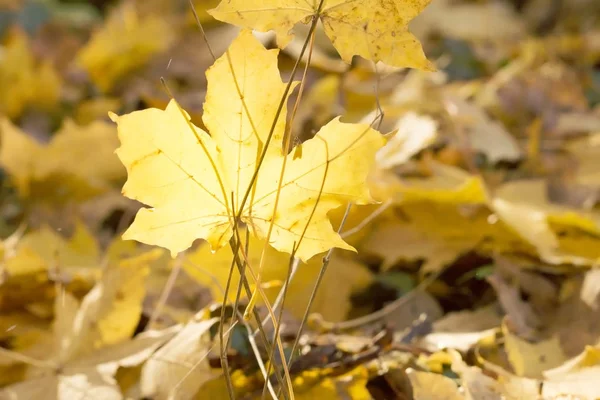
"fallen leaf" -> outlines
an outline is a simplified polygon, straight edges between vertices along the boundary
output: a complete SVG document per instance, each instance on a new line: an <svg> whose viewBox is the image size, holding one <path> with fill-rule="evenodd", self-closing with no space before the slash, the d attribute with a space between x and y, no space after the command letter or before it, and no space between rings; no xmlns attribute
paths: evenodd
<svg viewBox="0 0 600 400"><path fill-rule="evenodd" d="M37 302L44 302L52 299L55 294L55 281L66 281L71 289L80 288L85 290L91 287L99 275L100 250L93 237L83 224L77 223L73 234L70 239L66 239L47 226L25 234L14 246L5 246L3 260L2 272L5 278L0 285L0 310L5 311L29 306Z"/></svg>
<svg viewBox="0 0 600 400"><path fill-rule="evenodd" d="M504 345L509 361L517 376L533 378L541 378L544 371L554 368L562 364L567 358L564 353L561 346L559 336L554 336L548 339L541 340L536 343L532 343L517 336L510 331L506 324L502 324L502 329L504 336Z"/></svg>
<svg viewBox="0 0 600 400"><path fill-rule="evenodd" d="M0 53L0 113L12 119L19 117L27 107L32 107L47 111L55 109L58 102L62 81L50 62L46 61L39 62L35 59L26 35L20 31L16 31L10 38Z"/></svg>
<svg viewBox="0 0 600 400"><path fill-rule="evenodd" d="M340 376L327 377L323 377L318 370L305 372L294 380L295 398L300 400L323 399L330 399L348 397L354 400L369 400L372 398L366 387L368 376L368 371L364 366L360 366Z"/></svg>
<svg viewBox="0 0 600 400"><path fill-rule="evenodd" d="M573 156L575 158L578 165L575 175L575 182L582 185L589 186L597 188L600 187L600 174L598 166L598 157L600 154L600 132L586 137L579 139L567 144L566 148Z"/></svg>
<svg viewBox="0 0 600 400"><path fill-rule="evenodd" d="M508 182L497 189L491 202L491 206L502 221L508 225L522 237L535 247L539 255L544 261L554 264L570 263L576 265L589 265L595 263L600 255L597 250L597 238L600 232L599 217L593 212L586 212L552 204L548 200L546 192L546 182L539 179Z"/></svg>
<svg viewBox="0 0 600 400"><path fill-rule="evenodd" d="M142 369L141 380L141 392L143 397L151 397L159 400L168 399L192 399L203 384L219 375L221 371L213 371L209 365L207 356L211 346L210 334L209 329L217 322L217 318L197 322L193 321L189 323L184 327L168 342L148 359Z"/></svg>
<svg viewBox="0 0 600 400"><path fill-rule="evenodd" d="M414 400L460 400L465 398L460 392L457 383L451 379L442 375L434 373L411 370L406 372L411 382L413 390Z"/></svg>
<svg viewBox="0 0 600 400"><path fill-rule="evenodd" d="M573 396L580 396L586 399L592 399L600 396L600 388L596 384L598 375L600 374L600 353L598 348L594 346L587 346L582 353L558 367L544 372L545 380L542 387L542 395L548 397L555 397L566 394Z"/></svg>
<svg viewBox="0 0 600 400"><path fill-rule="evenodd" d="M78 398L82 392L99 396L104 399L123 399L114 377L119 366L132 366L142 363L157 348L175 333L174 329L158 332L150 331L130 341L141 312L141 304L144 294L143 283L147 268L147 263L156 256L151 252L122 261L116 265L110 265L99 282L80 302L67 291L56 297L55 306L55 318L53 328L54 340L45 345L45 359L33 368L28 371L28 380L5 387L0 394L10 399L46 398L60 400ZM42 342L37 346L44 346Z"/></svg>
<svg viewBox="0 0 600 400"><path fill-rule="evenodd" d="M383 260L382 266L384 270L392 267L400 261L409 262L423 260L422 269L423 273L437 271L453 261L460 255L469 251L477 245L478 241L476 237L441 237L437 235L416 229L413 224L396 221L379 225L362 245L365 253L380 256Z"/></svg>
<svg viewBox="0 0 600 400"><path fill-rule="evenodd" d="M497 309L496 303L473 311L468 310L449 313L433 323L433 332L421 339L420 344L434 351L450 348L465 352L472 348L477 342L493 333L502 320Z"/></svg>
<svg viewBox="0 0 600 400"><path fill-rule="evenodd" d="M138 15L138 11L130 3L115 10L108 19L102 29L96 31L91 40L81 50L77 57L78 62L87 70L96 85L104 92L110 91L119 80L127 74L142 66L155 55L167 49L174 40L173 28L162 15Z"/></svg>
<svg viewBox="0 0 600 400"><path fill-rule="evenodd" d="M489 162L493 164L502 161L509 161L514 162L519 160L522 156L519 146L516 140L504 127L501 123L494 121L486 115L485 111L475 104L455 96L446 95L444 101L449 114L452 116L457 130L464 133L471 150L480 152L486 156Z"/></svg>
<svg viewBox="0 0 600 400"><path fill-rule="evenodd" d="M244 208L240 206L255 170L257 161L266 140L284 89L277 68L277 51L266 51L249 31L244 31L207 73L209 83L203 119L212 136L192 125L174 100L165 110L149 109L119 117L110 115L118 124L121 146L116 152L128 170L129 178L123 189L125 195L155 208L141 209L123 237L168 248L173 255L187 249L197 237L206 239L215 251L224 246L232 235L232 216L239 213L254 235L266 237L272 223L273 228L269 243L278 250L288 252L304 236L295 256L305 260L332 247L351 249L333 230L326 215L328 211L350 201L362 204L372 201L364 182L376 150L384 144L381 135L367 125L342 123L335 119L320 130L316 137L298 146L287 156L288 162L278 194L279 176L284 158L281 146L285 125L285 109L277 121L272 139L266 149L265 159ZM277 213L272 207L279 198ZM305 223L311 214L310 222L305 231ZM302 156L294 157L301 147ZM317 206L313 205L318 196L320 200Z"/></svg>
<svg viewBox="0 0 600 400"><path fill-rule="evenodd" d="M514 381L498 381L485 374L480 368L473 366L468 366L456 350L449 350L452 360L452 371L456 373L460 376L466 399L471 400L508 400L533 399L538 398L538 385L535 380L519 381L519 385L515 385Z"/></svg>
<svg viewBox="0 0 600 400"><path fill-rule="evenodd" d="M67 120L47 145L42 145L10 123L7 119L0 121L1 146L0 151L0 163L9 173L15 185L23 197L51 200L85 199L95 194L101 193L109 189L112 183L124 177L125 170L119 163L117 157L113 154L118 145L115 129L107 122L97 121L83 128Z"/></svg>
<svg viewBox="0 0 600 400"><path fill-rule="evenodd" d="M476 3L457 3L450 0L436 0L419 15L410 26L417 36L423 40L430 34L439 34L451 38L476 41L512 39L520 38L526 34L526 27L522 20L509 4L496 2Z"/></svg>
<svg viewBox="0 0 600 400"><path fill-rule="evenodd" d="M230 0L221 2L217 8L209 11L212 16L222 21L261 31L275 30L280 46L285 47L291 39L290 32L296 23L309 21L317 16L322 21L325 32L344 61L350 63L354 54L375 62L382 61L387 64L399 67L410 67L431 70L435 69L425 56L419 42L408 30L408 23L429 4L429 0L396 0L392 1L374 0L361 4L346 0L324 0L320 9L318 1L309 2L298 0Z"/></svg>
<svg viewBox="0 0 600 400"><path fill-rule="evenodd" d="M399 118L394 127L397 131L382 149L377 152L377 167L385 169L404 164L413 156L433 142L437 136L437 122L428 116L420 115L410 112Z"/></svg>

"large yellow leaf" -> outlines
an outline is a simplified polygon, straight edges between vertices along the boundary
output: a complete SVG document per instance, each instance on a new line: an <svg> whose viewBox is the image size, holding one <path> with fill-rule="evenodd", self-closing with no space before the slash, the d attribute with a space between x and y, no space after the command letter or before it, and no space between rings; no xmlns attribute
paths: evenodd
<svg viewBox="0 0 600 400"><path fill-rule="evenodd" d="M309 21L313 17L318 16L323 24L324 30L341 56L346 62L350 62L354 54L374 61L382 61L387 64L399 67L410 67L434 71L433 65L426 59L419 41L408 29L408 23L428 5L431 0L365 0L360 2L353 0L324 0L320 10L318 0L228 0L221 2L218 7L210 11L211 15L220 20L237 25L262 31L275 30L280 44L284 46L289 43L291 30L296 23Z"/></svg>
<svg viewBox="0 0 600 400"><path fill-rule="evenodd" d="M128 171L128 179L123 189L125 195L153 207L140 210L124 237L167 248L174 255L188 248L196 238L206 239L215 250L225 245L232 234L232 215L239 214L255 236L265 238L272 222L273 228L269 243L278 250L288 252L303 238L296 255L305 260L332 247L351 249L332 228L327 216L329 211L350 201L359 204L369 203L371 199L365 181L376 151L384 144L383 136L365 124L345 124L335 119L321 129L315 136L287 155L282 154L282 140L285 130L286 108L282 110L269 143L267 138L284 90L277 66L277 51L264 49L249 31L244 31L207 72L208 86L203 120L211 135L190 124L188 115L172 100L165 110L149 109L118 117L111 113L111 118L117 122L121 144L117 153ZM265 159L247 201L241 206L262 152L266 145ZM281 183L279 176L286 156L287 166ZM279 185L281 189L276 213L274 207Z"/></svg>

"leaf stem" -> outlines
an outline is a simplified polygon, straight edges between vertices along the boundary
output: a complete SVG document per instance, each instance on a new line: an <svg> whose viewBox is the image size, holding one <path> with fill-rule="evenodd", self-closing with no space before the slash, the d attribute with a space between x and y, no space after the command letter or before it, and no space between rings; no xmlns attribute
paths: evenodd
<svg viewBox="0 0 600 400"><path fill-rule="evenodd" d="M319 325L319 329L323 331L344 331L359 328L366 325L375 323L383 319L390 314L406 304L410 300L419 292L426 290L441 274L445 269L443 268L438 271L426 277L419 285L403 296L388 304L379 310L367 315L352 320L336 323L332 323L325 321L321 318L314 320Z"/></svg>
<svg viewBox="0 0 600 400"><path fill-rule="evenodd" d="M287 98L293 84L293 80L297 72L298 68L310 42L310 38L317 27L318 20L318 16L324 4L324 0L320 0L318 11L313 17L307 38L304 43L298 58L292 70L290 78L287 84L278 107L262 151L258 160L257 165L245 193L235 218L235 222L239 223L240 218L245 205L256 180L261 166L266 156L268 148L276 127Z"/></svg>
<svg viewBox="0 0 600 400"><path fill-rule="evenodd" d="M315 299L318 290L328 267L335 248L331 248L323 259L322 265L318 276L314 286L307 306L292 348L288 361L290 368L293 363L293 358L301 336L302 332L307 321L311 306ZM352 206L349 202L338 228L338 234L343 229Z"/></svg>

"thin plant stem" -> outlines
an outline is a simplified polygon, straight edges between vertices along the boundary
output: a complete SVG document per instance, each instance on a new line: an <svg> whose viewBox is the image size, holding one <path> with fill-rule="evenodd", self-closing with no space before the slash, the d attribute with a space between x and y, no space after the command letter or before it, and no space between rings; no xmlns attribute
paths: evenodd
<svg viewBox="0 0 600 400"><path fill-rule="evenodd" d="M292 70L290 78L287 84L278 107L262 151L259 158L254 172L250 180L249 185L239 206L239 210L235 219L238 224L243 210L256 180L261 166L267 153L268 148L276 127L277 123L282 111L289 93L293 84L293 80L303 57L308 47L312 35L317 26L318 20L319 20L318 15L322 9L325 0L320 0L317 14L313 15L311 24L307 38L304 43L298 58Z"/></svg>
<svg viewBox="0 0 600 400"><path fill-rule="evenodd" d="M306 63L300 85L298 96L296 99L290 120L288 124L289 129L286 129L286 133L282 148L283 158L278 184L277 191L275 197L272 215L277 215L277 211L279 204L281 189L283 183L285 171L287 166L288 156L291 144L291 128L301 99L303 94L307 75L311 60L314 47L315 31L313 29L310 39L310 44L308 54L308 59ZM261 255L258 272L258 282L260 282L264 266L264 261L267 248L269 244L274 224L274 218L272 218L267 233ZM253 307L256 301L256 290L250 300L247 311Z"/></svg>
<svg viewBox="0 0 600 400"><path fill-rule="evenodd" d="M383 203L375 210L369 215L365 218L356 226L348 230L340 233L341 238L346 238L354 234L355 234L361 230L372 221L384 212L393 204L393 200L389 199Z"/></svg>
<svg viewBox="0 0 600 400"><path fill-rule="evenodd" d="M371 125L375 127L379 131L384 118L385 114L380 102L380 91L381 77L377 69L377 64L373 61L373 68L376 75L375 87L375 91L376 111L377 109L376 115Z"/></svg>
<svg viewBox="0 0 600 400"><path fill-rule="evenodd" d="M177 384L174 385L173 389L171 389L171 393L176 392L181 385L191 374L206 358L215 347L217 343L213 343L201 358L194 363L183 377L179 380ZM237 321L235 321L224 334L229 336L230 332L234 329L237 324ZM166 360L157 359L158 360L164 362ZM223 375L226 375L225 371Z"/></svg>
<svg viewBox="0 0 600 400"><path fill-rule="evenodd" d="M270 394L273 400L277 400L278 397L269 378L269 373L266 368L263 361L260 357L260 353L255 340L251 327L247 324L244 324L247 330L248 338L250 345L254 353L260 368L262 374L265 380L265 386L267 387Z"/></svg>
<svg viewBox="0 0 600 400"><path fill-rule="evenodd" d="M0 347L0 354L15 361L24 363L38 368L49 369L56 369L58 366L53 363L48 361L38 360L23 354Z"/></svg>
<svg viewBox="0 0 600 400"><path fill-rule="evenodd" d="M285 357L283 346L280 338L276 338L277 345L283 364L283 369L289 392L289 399L294 400L294 396L291 378ZM265 342L265 348L270 351L268 339L264 330L262 327L260 317L255 309L252 312L252 313L261 332L262 337ZM277 320L275 316L269 302L260 285L256 285L265 301L266 308L273 321ZM235 245L236 240L240 242L239 233L236 229L235 234L235 240L233 236L230 242L231 246ZM250 297L252 292L247 280L243 280L247 295ZM241 262L238 253L234 253L234 258L239 270L241 270ZM256 282L256 277L250 267L249 271L253 276L253 278ZM242 251L242 256L247 259L247 255Z"/></svg>
<svg viewBox="0 0 600 400"><path fill-rule="evenodd" d="M235 262L232 260L227 279L223 295L223 302L221 308L219 327L220 358L221 364L221 368L223 369L228 393L231 400L235 399L235 391L231 377L227 356L227 350L229 341L226 342L224 332L226 305L228 301L228 293L230 288Z"/></svg>
<svg viewBox="0 0 600 400"><path fill-rule="evenodd" d="M283 286L280 290L273 305L273 310L276 311L282 304L283 298L286 296L287 288L293 279L297 271L300 264L300 259L294 258L289 269L286 281ZM268 323L269 319L267 316L261 323L263 327ZM254 337L258 334L258 329L253 332Z"/></svg>
<svg viewBox="0 0 600 400"><path fill-rule="evenodd" d="M173 268L170 273L164 288L162 290L159 298L147 324L144 330L150 329L156 322L160 316L169 296L175 285L176 280L181 270L183 259L180 255L176 260Z"/></svg>
<svg viewBox="0 0 600 400"><path fill-rule="evenodd" d="M318 290L329 265L331 257L335 249L336 248L331 248L323 259L322 265L318 276L312 291L299 328L288 360L289 365L291 366L293 362L293 358L303 330L309 315L311 306L315 299ZM343 228L351 209L352 204L350 202L346 209L338 230L339 233Z"/></svg>
<svg viewBox="0 0 600 400"><path fill-rule="evenodd" d="M273 338L273 342L279 337L280 333L281 323L283 316L284 307L285 299L287 292L286 288L289 287L290 277L291 277L292 265L295 259L294 252L290 256L290 261L288 266L286 280L282 292L282 301L277 320L275 322L274 327ZM274 352L274 347L272 347L269 355L267 359L269 363L266 375L267 377L270 376L271 368L274 364L273 360ZM266 391L269 384L270 380L267 378L263 387L263 392L261 398L265 399L266 395ZM294 251L296 248L295 243L294 245Z"/></svg>
<svg viewBox="0 0 600 400"><path fill-rule="evenodd" d="M189 0L189 4L191 8L194 17L197 25L202 34L203 40L204 40L208 50L213 60L213 62L216 61L216 57L211 45L208 39L202 24L200 20L192 0Z"/></svg>
<svg viewBox="0 0 600 400"><path fill-rule="evenodd" d="M258 334L258 329L251 335L249 335L248 339L262 374L265 379L267 380L266 369L257 346L255 338L256 334ZM206 274L221 293L223 297L225 293L224 288L213 274L197 265L187 258L184 261L199 271ZM251 327L244 319L242 313L238 311L240 307L234 307L233 309L236 313L237 319L231 325L225 333L227 335L232 330L234 326L240 323L250 332L253 331ZM269 383L269 391L273 397L275 394L272 384ZM210 352L216 345L216 341L209 350ZM276 400L278 398L272 397Z"/></svg>
<svg viewBox="0 0 600 400"><path fill-rule="evenodd" d="M441 274L446 269L442 269L428 276L418 285L405 295L388 304L381 309L370 314L352 320L336 323L332 323L319 319L315 319L315 323L319 324L319 329L323 331L342 331L354 329L370 324L375 323L383 319L404 305L418 293L427 289Z"/></svg>
<svg viewBox="0 0 600 400"><path fill-rule="evenodd" d="M312 30L310 38L310 43L308 55L300 85L298 96L295 102L290 120L288 124L289 129L287 129L283 146L283 161L279 179L278 188L276 195L273 213L272 215L276 215L278 206L282 183L283 183L285 170L287 165L288 155L291 146L292 130L293 123L304 91L307 74L311 62L314 46L315 34L316 30ZM285 299L289 285L295 252L299 248L294 244L288 267L285 284L281 291L282 297L277 297L281 299L281 306L279 312L279 317L273 322L274 328L273 341L278 340L280 331ZM261 272L264 260L263 258L266 251L274 223L272 219L269 229L266 242L261 255ZM271 368L274 364L273 360L274 352L273 347L268 357L269 363L266 376L270 375ZM267 379L263 388L262 399L265 398L269 381ZM311 215L303 232L299 240L301 242L306 232L306 229L310 223ZM320 199L320 195L315 202L315 209ZM326 171L322 185L323 186L326 176ZM285 367L285 360L283 364Z"/></svg>

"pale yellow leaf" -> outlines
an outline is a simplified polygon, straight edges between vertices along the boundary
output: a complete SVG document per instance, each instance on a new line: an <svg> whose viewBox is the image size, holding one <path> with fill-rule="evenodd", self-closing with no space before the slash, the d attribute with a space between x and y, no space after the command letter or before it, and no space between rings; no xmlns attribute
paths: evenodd
<svg viewBox="0 0 600 400"><path fill-rule="evenodd" d="M212 371L207 358L211 346L211 342L209 329L216 323L218 319L213 319L197 322L193 321L188 324L167 343L152 355L142 369L141 382L141 392L144 397L150 397L160 400L190 400L204 383L220 375L218 370Z"/></svg>
<svg viewBox="0 0 600 400"><path fill-rule="evenodd" d="M597 384L600 374L600 352L597 346L587 346L582 353L558 367L544 372L544 377L547 379L543 382L542 393L545 396L558 396L562 394L568 394L585 398L596 398L600 397L600 388Z"/></svg>
<svg viewBox="0 0 600 400"><path fill-rule="evenodd" d="M34 177L37 161L41 157L43 150L42 145L32 138L24 134L10 122L8 118L3 118L0 122L0 162L4 168L12 178L15 185L21 194L27 196L30 192L30 184Z"/></svg>
<svg viewBox="0 0 600 400"><path fill-rule="evenodd" d="M460 392L457 383L451 379L442 375L434 373L411 370L407 372L407 374L412 384L414 400L460 400L465 398Z"/></svg>
<svg viewBox="0 0 600 400"><path fill-rule="evenodd" d="M512 135L500 122L492 120L485 112L484 109L473 102L468 101L457 96L447 94L443 100L449 113L453 117L454 127L465 135L470 148L474 151L484 154L489 162L493 164L502 161L508 161L513 162L517 161L522 157L522 153L518 143Z"/></svg>
<svg viewBox="0 0 600 400"><path fill-rule="evenodd" d="M5 277L0 288L0 309L5 310L16 309L52 299L55 292L55 284L53 280L58 278L67 280L82 289L88 290L100 273L99 263L100 259L99 247L92 235L83 224L77 222L75 231L69 239L63 237L54 230L45 225L39 229L25 234L15 245L5 249L4 260L2 270Z"/></svg>
<svg viewBox="0 0 600 400"><path fill-rule="evenodd" d="M437 122L430 117L417 114L413 112L409 112L398 119L394 127L397 131L391 139L387 143L377 154L377 167L385 169L404 164L413 156L433 142L437 136Z"/></svg>
<svg viewBox="0 0 600 400"><path fill-rule="evenodd" d="M400 261L410 262L423 260L423 272L430 272L439 270L476 246L478 242L476 236L442 237L433 233L418 229L412 224L397 222L389 222L376 227L362 246L366 253L377 255L383 259L382 268L389 269L396 263Z"/></svg>
<svg viewBox="0 0 600 400"><path fill-rule="evenodd" d="M557 367L568 359L563 350L558 336L553 336L548 339L543 339L536 343L532 343L515 335L503 323L502 328L504 334L505 348L508 358L516 374L522 377L537 378L541 378L544 371Z"/></svg>
<svg viewBox="0 0 600 400"><path fill-rule="evenodd" d="M68 351L70 360L76 355L87 353L104 346L120 342L130 337L136 328L142 309L142 301L145 295L145 278L148 272L150 262L161 254L156 252L149 252L121 261L116 265L110 265L105 270L101 279L83 299L81 305L73 322L73 339Z"/></svg>

